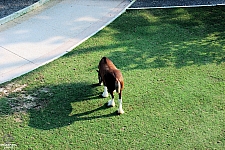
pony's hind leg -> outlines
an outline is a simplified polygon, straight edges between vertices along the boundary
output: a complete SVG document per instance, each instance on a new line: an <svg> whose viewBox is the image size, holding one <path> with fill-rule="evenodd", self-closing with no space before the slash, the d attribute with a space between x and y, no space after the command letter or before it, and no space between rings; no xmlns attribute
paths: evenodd
<svg viewBox="0 0 225 150"><path fill-rule="evenodd" d="M112 99L108 101L108 107L114 107L115 105L113 92L110 92L111 96Z"/></svg>
<svg viewBox="0 0 225 150"><path fill-rule="evenodd" d="M104 97L108 97L108 93L107 88L108 87L104 86L104 91L102 95Z"/></svg>
<svg viewBox="0 0 225 150"><path fill-rule="evenodd" d="M119 105L118 114L123 114L124 112L122 108L122 93L120 91L119 96L119 101L118 99Z"/></svg>

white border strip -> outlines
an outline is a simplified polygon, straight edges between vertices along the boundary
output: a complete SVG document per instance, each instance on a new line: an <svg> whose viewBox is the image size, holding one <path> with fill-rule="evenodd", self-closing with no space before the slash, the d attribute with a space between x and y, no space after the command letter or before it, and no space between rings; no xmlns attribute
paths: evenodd
<svg viewBox="0 0 225 150"><path fill-rule="evenodd" d="M225 6L225 4L212 4L210 5L193 5L181 6L183 5L179 6L166 6L162 7L164 6L160 7L145 7L131 8L127 8L130 10L134 10L149 9L159 9L174 8L185 8L200 7L204 7L219 6Z"/></svg>
<svg viewBox="0 0 225 150"><path fill-rule="evenodd" d="M1 25L10 21L23 15L29 12L42 5L51 0L39 0L39 1L33 4L18 11L13 13L13 14L10 15L0 19L0 25Z"/></svg>

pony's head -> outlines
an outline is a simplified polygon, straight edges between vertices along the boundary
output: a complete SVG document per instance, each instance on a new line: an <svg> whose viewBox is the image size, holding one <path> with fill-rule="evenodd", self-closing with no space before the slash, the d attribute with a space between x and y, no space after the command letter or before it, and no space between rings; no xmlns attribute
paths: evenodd
<svg viewBox="0 0 225 150"><path fill-rule="evenodd" d="M100 71L98 70L96 70L98 74L99 85L102 85L103 81L101 75L100 76Z"/></svg>

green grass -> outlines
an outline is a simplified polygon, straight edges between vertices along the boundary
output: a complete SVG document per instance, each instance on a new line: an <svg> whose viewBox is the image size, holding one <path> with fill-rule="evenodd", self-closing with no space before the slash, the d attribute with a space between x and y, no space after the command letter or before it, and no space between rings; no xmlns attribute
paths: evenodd
<svg viewBox="0 0 225 150"><path fill-rule="evenodd" d="M8 93L3 93L0 100L0 144L7 143L17 144L16 149L156 149L224 149L225 145L225 7L206 7L202 8L186 8L142 10L128 11L100 32L64 56L34 71L0 86L8 88ZM119 116L115 113L118 108L108 108L104 105L110 98L99 98L104 87L94 86L98 82L96 70L98 63L102 56L108 56L122 72L125 79L125 88L123 94L123 106L125 114ZM24 85L17 93L12 91Z"/></svg>

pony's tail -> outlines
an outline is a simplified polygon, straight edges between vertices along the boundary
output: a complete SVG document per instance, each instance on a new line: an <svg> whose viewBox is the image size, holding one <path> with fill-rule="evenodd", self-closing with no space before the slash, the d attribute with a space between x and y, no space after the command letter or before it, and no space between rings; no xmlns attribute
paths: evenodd
<svg viewBox="0 0 225 150"><path fill-rule="evenodd" d="M115 82L115 88L117 93L119 93L121 89L121 85L119 81L117 79Z"/></svg>

